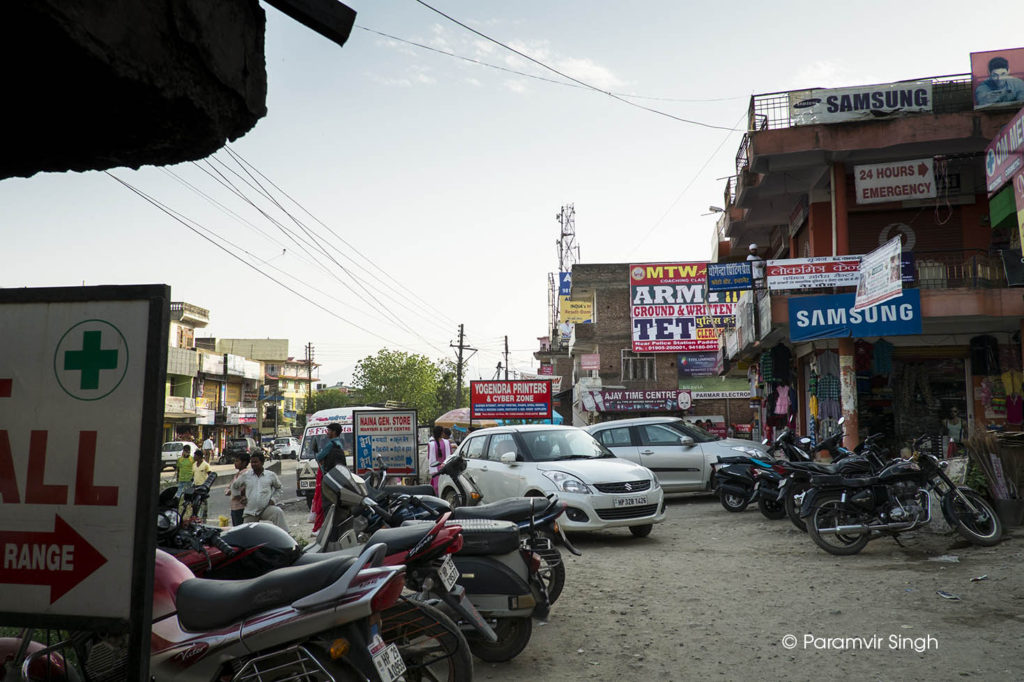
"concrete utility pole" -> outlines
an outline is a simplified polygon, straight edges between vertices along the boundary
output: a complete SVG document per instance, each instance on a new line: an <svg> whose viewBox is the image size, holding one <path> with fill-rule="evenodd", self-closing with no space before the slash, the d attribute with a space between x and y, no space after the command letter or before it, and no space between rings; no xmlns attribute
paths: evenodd
<svg viewBox="0 0 1024 682"><path fill-rule="evenodd" d="M472 355L464 358L464 351L469 350L474 353L478 350L465 345L464 340L464 325L459 323L459 340L457 345L450 343L450 347L457 349L457 383L456 408L461 407L463 370L464 364Z"/></svg>
<svg viewBox="0 0 1024 682"><path fill-rule="evenodd" d="M504 338L504 379L508 381L508 357L509 353L508 346L508 339L507 334Z"/></svg>
<svg viewBox="0 0 1024 682"><path fill-rule="evenodd" d="M307 343L306 348L307 382L307 400L305 412L309 415L311 413L312 399L312 367L314 350L312 343Z"/></svg>

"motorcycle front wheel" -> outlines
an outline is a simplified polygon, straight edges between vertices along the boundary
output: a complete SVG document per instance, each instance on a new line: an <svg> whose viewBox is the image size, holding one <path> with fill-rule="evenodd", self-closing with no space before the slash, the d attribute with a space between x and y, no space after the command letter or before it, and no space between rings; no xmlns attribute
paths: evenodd
<svg viewBox="0 0 1024 682"><path fill-rule="evenodd" d="M405 679L411 682L423 680L442 680L450 682L471 682L473 675L473 666L471 653L465 637L457 625L436 607L420 601L402 598L399 602L382 613L382 637L386 643L395 643L407 668Z"/></svg>
<svg viewBox="0 0 1024 682"><path fill-rule="evenodd" d="M970 488L960 487L955 491L951 491L945 495L942 501L943 509L948 519L953 519L956 530L966 539L974 544L985 546L993 546L999 542L1003 532L1001 520L988 502L979 494Z"/></svg>
<svg viewBox="0 0 1024 682"><path fill-rule="evenodd" d="M799 489L787 491L784 501L785 510L787 515L794 526L803 532L807 532L807 525L800 516L801 508L796 502L794 496L805 491L804 487Z"/></svg>
<svg viewBox="0 0 1024 682"><path fill-rule="evenodd" d="M560 551L555 547L552 539L548 538L552 545L547 549L532 549L541 559L540 578L544 583L548 598L549 605L553 605L561 593L565 583L565 566Z"/></svg>
<svg viewBox="0 0 1024 682"><path fill-rule="evenodd" d="M822 534L819 530L860 523L858 515L848 509L841 499L840 492L823 494L819 496L817 504L807 521L807 531L813 541L826 552L836 555L852 555L861 551L867 544L870 538L870 533L854 534L840 534L830 533Z"/></svg>

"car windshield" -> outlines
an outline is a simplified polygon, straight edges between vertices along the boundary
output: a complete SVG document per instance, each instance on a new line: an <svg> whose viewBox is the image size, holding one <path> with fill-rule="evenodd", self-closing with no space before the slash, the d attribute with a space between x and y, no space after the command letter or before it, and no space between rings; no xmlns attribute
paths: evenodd
<svg viewBox="0 0 1024 682"><path fill-rule="evenodd" d="M302 459L312 459L323 447L330 437L326 433L311 435L307 433L303 439L301 452L299 456ZM352 436L351 432L342 432L341 437L342 444L347 456L352 454Z"/></svg>
<svg viewBox="0 0 1024 682"><path fill-rule="evenodd" d="M519 432L519 436L523 441L530 455L531 461L554 461L574 459L589 459L615 456L589 434L581 430L575 429L543 429L545 430Z"/></svg>
<svg viewBox="0 0 1024 682"><path fill-rule="evenodd" d="M175 451L176 452L181 452L184 443L179 442L171 442L163 444L162 451L167 452Z"/></svg>
<svg viewBox="0 0 1024 682"><path fill-rule="evenodd" d="M663 425L691 438L698 443L710 442L720 440L718 436L692 424L681 420L675 420L677 421L667 422Z"/></svg>
<svg viewBox="0 0 1024 682"><path fill-rule="evenodd" d="M239 439L232 439L229 441L229 445L243 448L247 447L248 441L244 438Z"/></svg>
<svg viewBox="0 0 1024 682"><path fill-rule="evenodd" d="M289 439L285 438L280 438L273 441L277 445L282 445L287 446L289 443Z"/></svg>

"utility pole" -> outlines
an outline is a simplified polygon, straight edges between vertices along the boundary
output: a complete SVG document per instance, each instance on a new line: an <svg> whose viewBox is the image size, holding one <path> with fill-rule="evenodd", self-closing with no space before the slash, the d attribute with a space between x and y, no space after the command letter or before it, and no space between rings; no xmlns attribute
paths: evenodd
<svg viewBox="0 0 1024 682"><path fill-rule="evenodd" d="M508 381L508 357L509 353L508 346L508 339L507 334L504 338L504 379Z"/></svg>
<svg viewBox="0 0 1024 682"><path fill-rule="evenodd" d="M464 351L469 350L474 353L478 350L465 345L464 328L464 324L459 324L459 340L457 345L450 343L450 347L457 349L457 383L456 408L461 407L463 372L464 363L473 355L464 358Z"/></svg>
<svg viewBox="0 0 1024 682"><path fill-rule="evenodd" d="M502 363L499 361L496 366L496 371L494 377L494 379L498 379L501 377L502 371ZM506 371L506 379L507 377L507 369Z"/></svg>
<svg viewBox="0 0 1024 682"><path fill-rule="evenodd" d="M312 367L314 350L313 345L310 341L306 346L307 384L307 399L305 411L307 414L311 414L312 400Z"/></svg>

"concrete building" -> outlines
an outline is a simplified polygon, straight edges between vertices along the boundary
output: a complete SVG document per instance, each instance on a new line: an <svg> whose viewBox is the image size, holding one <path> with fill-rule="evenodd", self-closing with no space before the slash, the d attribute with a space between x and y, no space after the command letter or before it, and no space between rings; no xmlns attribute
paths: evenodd
<svg viewBox="0 0 1024 682"><path fill-rule="evenodd" d="M778 427L787 421L804 433L830 429L839 415L847 418L848 445L870 432L894 433L894 447L922 433L935 434L936 449L948 449L975 428L1017 426L1021 421L1021 338L1024 298L1008 284L1007 272L1019 270L1021 253L1016 221L994 220L986 191L985 148L1021 107L974 109L970 74L896 83L754 95L749 103L748 128L736 153L736 175L727 182L716 237L718 260L740 260L752 242L768 264L762 286L744 294L734 331L724 337L726 357L734 363L749 362L761 373L755 378L764 402L759 416ZM894 239L899 237L901 296L855 316L853 304L859 258ZM793 391L782 400L793 419L775 413L780 395Z"/></svg>

